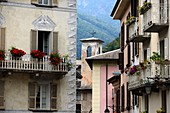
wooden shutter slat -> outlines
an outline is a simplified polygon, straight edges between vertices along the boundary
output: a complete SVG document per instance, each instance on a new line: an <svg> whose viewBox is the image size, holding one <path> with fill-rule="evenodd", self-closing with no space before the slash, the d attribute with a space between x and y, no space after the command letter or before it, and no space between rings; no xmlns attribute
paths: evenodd
<svg viewBox="0 0 170 113"><path fill-rule="evenodd" d="M57 110L57 84L51 84L51 110Z"/></svg>
<svg viewBox="0 0 170 113"><path fill-rule="evenodd" d="M4 103L4 81L0 80L0 109L4 109L5 108Z"/></svg>
<svg viewBox="0 0 170 113"><path fill-rule="evenodd" d="M1 28L1 49L4 50L5 50L5 28Z"/></svg>
<svg viewBox="0 0 170 113"><path fill-rule="evenodd" d="M29 109L31 109L35 110L36 108L36 96L37 84L33 82L30 82L29 85L29 89L28 87L29 91Z"/></svg>
<svg viewBox="0 0 170 113"><path fill-rule="evenodd" d="M37 43L36 45L37 41L37 31L35 30L31 30L31 43L30 41L31 45L31 50L36 50L37 49L37 45L36 47Z"/></svg>
<svg viewBox="0 0 170 113"><path fill-rule="evenodd" d="M56 51L58 51L58 32L53 32L53 49L54 53Z"/></svg>

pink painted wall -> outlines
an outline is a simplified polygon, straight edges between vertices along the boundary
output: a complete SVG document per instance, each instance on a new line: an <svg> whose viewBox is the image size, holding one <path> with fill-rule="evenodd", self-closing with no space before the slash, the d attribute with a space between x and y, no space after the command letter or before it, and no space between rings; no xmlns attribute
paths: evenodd
<svg viewBox="0 0 170 113"><path fill-rule="evenodd" d="M100 81L101 79L100 84L101 82L100 87L100 95L101 93L100 100L101 100L100 103L101 107L100 105L100 113L104 113L104 111L106 108L106 66L104 65L102 65L101 68L100 72L101 70ZM111 73L119 71L118 66L112 66L114 65L110 66L112 65L109 66L108 64L108 79L112 77L113 76L115 76ZM108 85L108 106L112 106L113 105L112 98L112 91L113 87L110 83L110 85ZM112 110L114 109L109 108L110 112L111 113L112 113Z"/></svg>

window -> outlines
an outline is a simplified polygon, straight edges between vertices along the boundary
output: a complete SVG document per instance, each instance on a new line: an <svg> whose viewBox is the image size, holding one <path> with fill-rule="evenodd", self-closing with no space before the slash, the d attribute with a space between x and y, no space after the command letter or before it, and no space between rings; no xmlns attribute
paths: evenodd
<svg viewBox="0 0 170 113"><path fill-rule="evenodd" d="M58 6L58 0L31 0L31 4L35 4L37 6L55 6L53 7Z"/></svg>
<svg viewBox="0 0 170 113"><path fill-rule="evenodd" d="M121 110L123 113L124 111L125 105L124 107L125 103L125 96L124 92L125 94L124 88L124 84L122 87L121 85L121 90L122 94L121 97L122 103L121 107L122 105Z"/></svg>
<svg viewBox="0 0 170 113"><path fill-rule="evenodd" d="M42 31L38 31L38 50L42 51L46 54L50 53L49 52L49 36L50 32Z"/></svg>
<svg viewBox="0 0 170 113"><path fill-rule="evenodd" d="M87 48L87 57L93 56L92 55L92 48L93 47L89 46Z"/></svg>
<svg viewBox="0 0 170 113"><path fill-rule="evenodd" d="M81 94L78 90L76 93L76 100L79 101L81 100Z"/></svg>
<svg viewBox="0 0 170 113"><path fill-rule="evenodd" d="M81 104L76 104L76 113L81 113Z"/></svg>
<svg viewBox="0 0 170 113"><path fill-rule="evenodd" d="M36 83L29 83L29 109L32 110L56 110L57 108L57 84L53 84L47 83L44 84L40 83L42 84Z"/></svg>
<svg viewBox="0 0 170 113"><path fill-rule="evenodd" d="M160 55L161 59L164 59L164 40L160 41Z"/></svg>
<svg viewBox="0 0 170 113"><path fill-rule="evenodd" d="M127 83L127 105L126 109L129 111L130 110L131 102L131 98L130 91L128 91L128 81Z"/></svg>
<svg viewBox="0 0 170 113"><path fill-rule="evenodd" d="M138 0L131 0L131 16L138 17Z"/></svg>
<svg viewBox="0 0 170 113"><path fill-rule="evenodd" d="M50 0L38 0L38 3L44 5L50 5Z"/></svg>
<svg viewBox="0 0 170 113"><path fill-rule="evenodd" d="M30 41L31 45L31 50L38 50L42 51L48 55L50 52L54 51L58 51L58 33L56 32L52 32L54 33L47 31L41 31L31 30L31 43ZM52 34L54 35L51 35Z"/></svg>
<svg viewBox="0 0 170 113"><path fill-rule="evenodd" d="M163 90L162 93L162 109L166 111L164 112L167 113L166 110L167 112L166 108L167 104L166 103L167 98L166 95L166 90Z"/></svg>

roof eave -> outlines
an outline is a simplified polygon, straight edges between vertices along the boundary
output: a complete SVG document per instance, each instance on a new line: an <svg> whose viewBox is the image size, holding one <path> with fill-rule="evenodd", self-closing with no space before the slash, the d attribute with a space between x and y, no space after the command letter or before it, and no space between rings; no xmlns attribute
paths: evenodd
<svg viewBox="0 0 170 113"><path fill-rule="evenodd" d="M129 7L126 7L130 4L129 0L117 0L117 1L114 7L110 16L114 18L112 19L116 19L120 20L122 17L124 13L127 9Z"/></svg>

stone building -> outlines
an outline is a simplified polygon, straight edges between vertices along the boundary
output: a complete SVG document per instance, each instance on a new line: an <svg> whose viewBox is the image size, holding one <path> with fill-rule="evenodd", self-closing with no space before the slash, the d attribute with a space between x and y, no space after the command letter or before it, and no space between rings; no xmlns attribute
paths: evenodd
<svg viewBox="0 0 170 113"><path fill-rule="evenodd" d="M170 13L169 9L170 3L169 5L169 0L131 0L130 2L126 0L117 0L117 1L111 15L115 19L120 20L121 30L120 36L121 48L121 52L119 56L119 69L121 70L120 97L120 108L122 113L128 113L126 112L135 113L140 113L138 112L147 113L154 113L162 109L162 112L169 113L170 111L169 105L170 105L169 101L170 97L169 82L169 66L170 52L169 45L170 41L169 37L170 37L169 21ZM132 70L135 68L135 71Z"/></svg>
<svg viewBox="0 0 170 113"><path fill-rule="evenodd" d="M0 112L7 113L25 113L40 112L75 113L76 107L76 68L75 70L76 56L76 0L0 0L0 49L5 51L5 59L0 61ZM58 51L61 55L62 61L55 65L52 64L49 58L51 53ZM26 54L19 58L14 57L10 52L11 47L17 48L26 52ZM33 58L30 54L32 50L40 50L46 54L43 59L39 59ZM68 69L68 65L71 60L72 66L71 70ZM69 59L63 58L64 55L68 55Z"/></svg>
<svg viewBox="0 0 170 113"><path fill-rule="evenodd" d="M77 70L82 77L81 79L77 79L77 81L79 84L77 88L77 110L80 111L82 112L80 113L89 113L92 109L92 77L92 72L88 64L87 63L86 58L92 56L94 56L98 54L102 53L102 45L103 41L97 38L93 37L89 38L83 39L81 39L82 45L82 50L81 61L77 61L77 65L81 67L78 69Z"/></svg>

